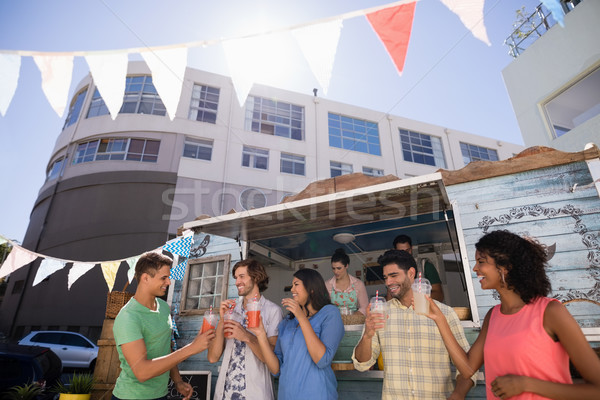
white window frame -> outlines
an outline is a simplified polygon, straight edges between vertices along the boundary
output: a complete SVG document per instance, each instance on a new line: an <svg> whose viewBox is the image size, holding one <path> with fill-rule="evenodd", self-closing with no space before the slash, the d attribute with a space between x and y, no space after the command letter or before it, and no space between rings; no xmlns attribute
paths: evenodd
<svg viewBox="0 0 600 400"><path fill-rule="evenodd" d="M335 161L330 161L330 176L333 177L340 176L353 173L353 168L352 164L348 164ZM338 171L341 173L337 174L334 174L334 171Z"/></svg>
<svg viewBox="0 0 600 400"><path fill-rule="evenodd" d="M245 130L297 140L304 140L305 134L305 111L303 106L281 101L254 96L249 96L246 102L246 107Z"/></svg>
<svg viewBox="0 0 600 400"><path fill-rule="evenodd" d="M221 301L227 299L227 293L228 281L230 274L230 266L231 254L225 254L223 255L206 257L197 259L190 259L182 283L182 288L180 304L180 311L182 315L201 315L212 305L213 309L218 310ZM214 271L205 269L205 267L214 267ZM194 304L196 298L198 304Z"/></svg>
<svg viewBox="0 0 600 400"><path fill-rule="evenodd" d="M417 164L434 166L440 168L446 168L446 164L442 139L439 137L420 132L399 128L399 136L403 160L407 162L417 163ZM415 156L419 157L429 157L433 158L433 164L428 163L415 160ZM431 146L424 145L422 140L427 140L431 142ZM410 152L410 159L407 158L405 152ZM403 137L408 139L408 141L402 139ZM423 150L427 148L427 152Z"/></svg>
<svg viewBox="0 0 600 400"><path fill-rule="evenodd" d="M268 170L269 158L269 150L262 149L250 146L243 146L242 157L242 166L244 167L263 170ZM260 166L260 160L264 160L265 164L264 168ZM247 156L247 163L245 162Z"/></svg>
<svg viewBox="0 0 600 400"><path fill-rule="evenodd" d="M193 88L188 119L203 122L215 124L216 122L219 102L220 94L220 89L213 87L196 83Z"/></svg>
<svg viewBox="0 0 600 400"><path fill-rule="evenodd" d="M305 156L298 155L287 153L281 153L280 162L280 172L282 173L295 175L306 176L306 165ZM291 172L284 171L284 164L289 164L291 167ZM301 165L301 173L298 173L297 170Z"/></svg>
<svg viewBox="0 0 600 400"><path fill-rule="evenodd" d="M77 144L72 163L74 165L88 162L113 160L122 161L157 162L158 158L158 153L160 149L160 140L137 138L103 138ZM144 141L142 152L134 152L131 147L132 141ZM146 152L149 142L156 142L158 145L158 150L156 154ZM125 150L112 151L112 146L122 142L126 140ZM102 142L106 142L106 151L99 152Z"/></svg>
<svg viewBox="0 0 600 400"><path fill-rule="evenodd" d="M362 173L368 176L372 176L377 177L384 176L384 170L382 169L375 168L363 166L362 169Z"/></svg>
<svg viewBox="0 0 600 400"><path fill-rule="evenodd" d="M213 141L209 140L196 138L186 137L185 139L183 152L182 156L187 158L198 159L198 160L211 161L212 159ZM199 157L201 148L209 150L209 157L205 158ZM194 152L194 156L190 156L192 152Z"/></svg>

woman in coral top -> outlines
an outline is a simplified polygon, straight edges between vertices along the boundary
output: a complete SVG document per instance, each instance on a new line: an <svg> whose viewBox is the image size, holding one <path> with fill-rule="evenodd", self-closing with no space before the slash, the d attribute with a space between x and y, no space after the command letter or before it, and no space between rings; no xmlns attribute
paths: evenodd
<svg viewBox="0 0 600 400"><path fill-rule="evenodd" d="M462 376L471 376L485 363L485 370L487 398L516 399L600 399L600 360L588 343L578 324L565 307L558 300L546 297L551 292L551 285L546 273L547 257L542 245L506 231L495 231L482 237L476 245L476 264L473 269L479 279L482 289L496 289L502 302L487 313L480 334L467 354L456 342L445 319L434 302L430 300L430 312L428 316L436 322L449 352ZM583 378L583 383L573 384L569 369L569 357Z"/></svg>

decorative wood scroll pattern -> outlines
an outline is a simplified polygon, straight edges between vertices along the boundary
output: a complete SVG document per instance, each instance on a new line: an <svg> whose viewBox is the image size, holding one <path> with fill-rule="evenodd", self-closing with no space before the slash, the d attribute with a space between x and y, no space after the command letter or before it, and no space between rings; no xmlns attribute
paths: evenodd
<svg viewBox="0 0 600 400"><path fill-rule="evenodd" d="M582 242L588 250L587 258L590 263L589 267L587 271L596 282L593 288L587 292L572 289L565 293L559 294L554 297L564 303L575 301L589 301L596 304L600 301L600 238L592 232L589 232L586 226L582 221L581 216L584 211L569 204L568 204L558 209L552 208L548 208L538 205L530 205L513 208L506 214L496 217L484 216L477 226L482 229L483 233L487 233L490 227L496 223L507 224L516 219L520 219L526 216L550 218L561 216L571 216L575 221L575 225L573 231L581 236ZM494 297L498 296L495 292Z"/></svg>

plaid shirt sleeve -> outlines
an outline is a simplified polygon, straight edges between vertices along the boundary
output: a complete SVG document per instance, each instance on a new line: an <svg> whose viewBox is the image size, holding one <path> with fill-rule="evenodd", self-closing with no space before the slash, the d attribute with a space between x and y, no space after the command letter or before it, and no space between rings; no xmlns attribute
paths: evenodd
<svg viewBox="0 0 600 400"><path fill-rule="evenodd" d="M360 362L356 359L355 355L356 347L354 349L351 357L354 365L355 369L361 372L367 371L370 367L374 365L380 352L380 345L379 340L377 332L371 340L371 344L372 350L370 359L364 362ZM365 328L363 326L363 334L362 332L363 337ZM362 341L362 335L361 339Z"/></svg>

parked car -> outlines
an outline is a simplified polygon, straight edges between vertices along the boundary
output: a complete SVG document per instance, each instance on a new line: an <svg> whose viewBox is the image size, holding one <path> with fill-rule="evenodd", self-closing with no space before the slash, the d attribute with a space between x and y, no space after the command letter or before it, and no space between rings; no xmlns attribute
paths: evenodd
<svg viewBox="0 0 600 400"><path fill-rule="evenodd" d="M2 343L0 346L0 396L12 387L32 383L38 385L45 390L41 398L47 398L52 399L55 393L50 393L49 389L59 381L62 373L62 364L60 359L53 351L46 347L21 345Z"/></svg>
<svg viewBox="0 0 600 400"><path fill-rule="evenodd" d="M66 331L32 331L17 343L24 345L35 345L48 347L61 359L63 367L70 368L88 368L93 370L95 365L98 353L98 347L94 343L84 336L78 333Z"/></svg>

